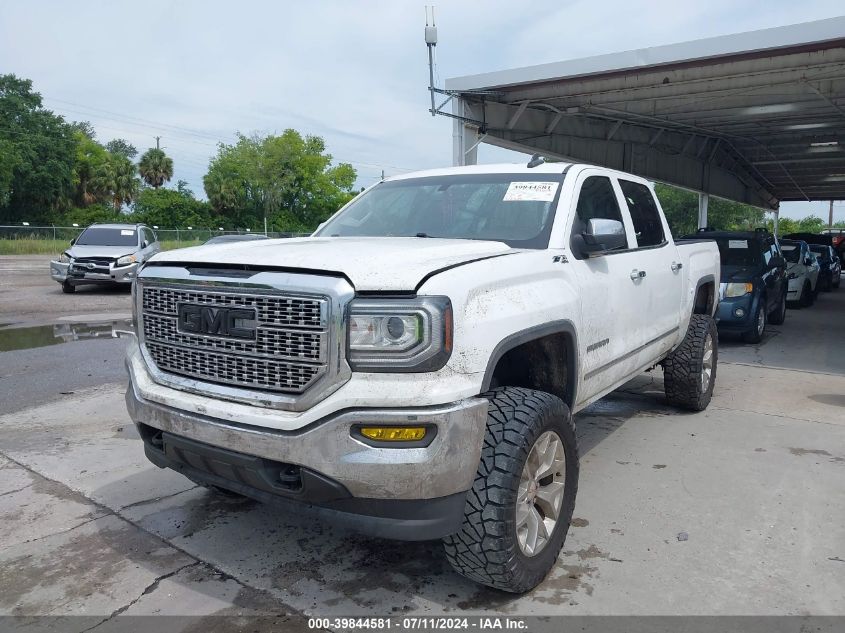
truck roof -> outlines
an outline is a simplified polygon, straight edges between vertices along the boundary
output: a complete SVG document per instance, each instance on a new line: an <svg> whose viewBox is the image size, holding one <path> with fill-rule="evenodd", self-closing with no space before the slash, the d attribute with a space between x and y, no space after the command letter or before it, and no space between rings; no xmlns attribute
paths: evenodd
<svg viewBox="0 0 845 633"><path fill-rule="evenodd" d="M495 173L532 174L560 174L573 163L555 162L544 163L532 168L527 168L527 162L531 159L527 156L525 162L475 165L440 168L412 172L387 178L388 181L422 177L464 174L488 174Z"/></svg>

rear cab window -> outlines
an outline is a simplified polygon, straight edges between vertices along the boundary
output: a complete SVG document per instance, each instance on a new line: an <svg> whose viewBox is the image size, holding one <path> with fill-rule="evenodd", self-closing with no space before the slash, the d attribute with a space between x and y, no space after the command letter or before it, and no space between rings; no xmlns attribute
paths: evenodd
<svg viewBox="0 0 845 633"><path fill-rule="evenodd" d="M619 184L630 213L637 241L637 246L640 248L661 246L667 243L659 209L649 188L641 183L619 179Z"/></svg>

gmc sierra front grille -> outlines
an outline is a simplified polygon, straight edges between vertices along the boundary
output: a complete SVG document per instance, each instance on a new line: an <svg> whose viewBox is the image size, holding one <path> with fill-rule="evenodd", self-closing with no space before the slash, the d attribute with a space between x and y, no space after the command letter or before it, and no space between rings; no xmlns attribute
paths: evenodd
<svg viewBox="0 0 845 633"><path fill-rule="evenodd" d="M326 372L328 367L328 302L326 298L249 293L247 288L240 291L224 292L176 288L145 283L140 285L142 314L140 326L144 345L150 358L160 371L202 381L291 394L302 394ZM179 325L179 306L184 304L206 308L255 310L255 323L251 323L256 335L252 338L229 336L218 325L211 328L212 333L187 331Z"/></svg>

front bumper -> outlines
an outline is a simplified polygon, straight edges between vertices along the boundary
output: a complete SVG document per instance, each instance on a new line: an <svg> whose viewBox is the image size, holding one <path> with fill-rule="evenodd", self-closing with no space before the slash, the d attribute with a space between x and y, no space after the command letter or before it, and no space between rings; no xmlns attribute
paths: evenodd
<svg viewBox="0 0 845 633"><path fill-rule="evenodd" d="M475 397L447 405L409 409L360 409L338 412L293 433L246 425L189 413L142 399L131 381L126 396L128 410L145 442L145 454L158 466L172 468L193 479L218 485L264 501L281 503L296 512L307 506L314 513L359 531L386 538L421 540L437 538L457 531L463 518L465 494L473 485L486 427L487 400ZM415 448L372 447L351 434L352 426L358 424L433 424L437 434L428 446ZM301 476L301 488L294 491L279 484L279 472L283 475L292 466Z"/></svg>
<svg viewBox="0 0 845 633"><path fill-rule="evenodd" d="M54 260L50 262L50 268L51 278L59 283L63 283L67 279L69 263Z"/></svg>
<svg viewBox="0 0 845 633"><path fill-rule="evenodd" d="M756 307L756 300L753 294L749 294L739 297L721 298L718 306L716 317L718 328L725 331L745 331L753 327L754 312ZM737 310L742 310L742 316L737 315Z"/></svg>
<svg viewBox="0 0 845 633"><path fill-rule="evenodd" d="M130 284L134 281L140 264L135 263L124 266L110 265L107 273L101 272L93 272L86 270L79 265L70 264L57 261L50 261L52 279L60 283L67 281L73 285L100 284Z"/></svg>

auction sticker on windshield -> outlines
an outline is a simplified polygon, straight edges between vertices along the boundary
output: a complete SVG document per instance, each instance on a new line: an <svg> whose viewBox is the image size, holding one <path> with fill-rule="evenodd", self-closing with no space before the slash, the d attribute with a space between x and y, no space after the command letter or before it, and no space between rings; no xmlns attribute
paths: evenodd
<svg viewBox="0 0 845 633"><path fill-rule="evenodd" d="M135 231L133 230L121 230L121 235L124 236L130 236L134 235Z"/></svg>
<svg viewBox="0 0 845 633"><path fill-rule="evenodd" d="M549 202L553 200L557 190L559 183L555 182L511 182L504 196L503 201L544 201Z"/></svg>

